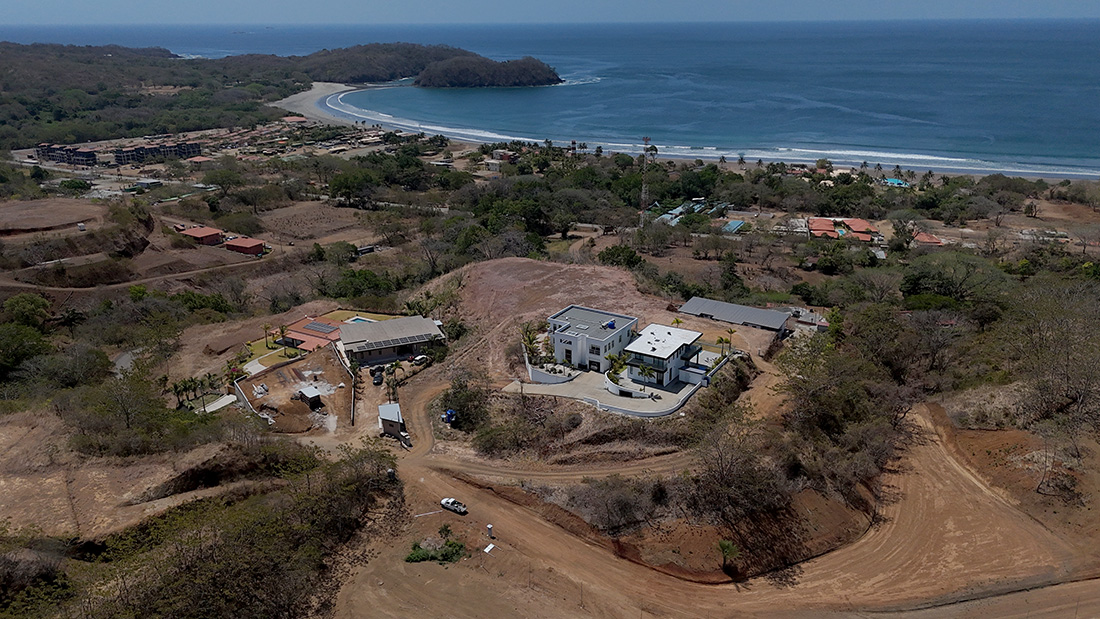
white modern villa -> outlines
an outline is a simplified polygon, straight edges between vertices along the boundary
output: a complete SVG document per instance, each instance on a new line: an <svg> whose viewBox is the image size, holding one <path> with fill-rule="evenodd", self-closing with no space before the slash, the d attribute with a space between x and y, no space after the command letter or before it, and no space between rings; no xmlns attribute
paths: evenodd
<svg viewBox="0 0 1100 619"><path fill-rule="evenodd" d="M627 375L630 380L643 384L654 384L658 386L672 385L678 381L691 384L699 384L705 380L708 368L700 362L699 357L702 349L694 343L702 336L700 332L657 324L650 324L624 349L629 355L627 362Z"/></svg>
<svg viewBox="0 0 1100 619"><path fill-rule="evenodd" d="M576 368L605 372L611 367L608 355L619 355L632 340L633 329L637 326L638 318L576 305L571 305L548 318L550 329L549 337L553 339L554 354L556 362Z"/></svg>

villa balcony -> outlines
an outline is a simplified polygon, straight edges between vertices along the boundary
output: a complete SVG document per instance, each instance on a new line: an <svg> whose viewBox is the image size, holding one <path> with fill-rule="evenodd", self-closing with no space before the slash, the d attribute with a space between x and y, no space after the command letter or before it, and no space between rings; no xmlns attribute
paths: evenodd
<svg viewBox="0 0 1100 619"><path fill-rule="evenodd" d="M684 361L693 361L698 354L704 350L701 346L697 345L691 345L679 358Z"/></svg>
<svg viewBox="0 0 1100 619"><path fill-rule="evenodd" d="M631 355L626 361L626 365L638 368L645 366L651 367L658 372L663 372L668 369L669 365L668 363L662 360L647 359L639 357L635 355Z"/></svg>

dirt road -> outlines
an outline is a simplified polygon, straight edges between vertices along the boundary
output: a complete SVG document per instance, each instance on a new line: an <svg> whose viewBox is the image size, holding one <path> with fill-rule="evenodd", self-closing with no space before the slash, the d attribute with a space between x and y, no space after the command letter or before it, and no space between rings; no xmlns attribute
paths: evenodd
<svg viewBox="0 0 1100 619"><path fill-rule="evenodd" d="M402 475L408 483L409 503L414 513L432 511L439 496L462 495L471 506L471 515L464 520L449 514L434 515L425 527L448 521L484 537L484 524L494 523L499 549L489 558L476 551L466 565L448 570L435 566L407 567L401 562L404 546L385 553L355 574L345 586L338 604L338 617L377 616L381 609L395 609L389 616L406 615L417 608L431 613L446 608L450 616L479 616L495 606L526 616L674 616L753 615L839 613L914 609L1053 584L1069 578L1079 556L1069 545L1012 506L949 455L922 413L920 419L928 433L922 444L912 446L899 469L885 479L896 500L882 508L881 522L856 543L806 563L782 581L760 578L738 585L710 586L684 582L613 556L487 490L476 489L454 479L441 466L479 476L539 478L541 474L470 465L457 459L433 457L430 439L400 462ZM556 479L584 476L585 470L546 473ZM951 607L941 607L927 616L949 616ZM534 595L526 585L529 578L538 580ZM604 467L586 469L589 474L605 473ZM1048 601L1061 605L1065 601L1052 594ZM1100 587L1080 586L1082 590L1100 593ZM473 589L483 592L471 598L462 596ZM662 461L684 464L675 457L663 457ZM663 468L655 462L636 465Z"/></svg>

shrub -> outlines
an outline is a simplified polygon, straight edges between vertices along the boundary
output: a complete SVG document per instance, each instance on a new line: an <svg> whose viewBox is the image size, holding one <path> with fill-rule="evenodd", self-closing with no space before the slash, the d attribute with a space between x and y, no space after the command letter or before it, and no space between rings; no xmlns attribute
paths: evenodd
<svg viewBox="0 0 1100 619"><path fill-rule="evenodd" d="M475 431L485 425L489 418L488 399L488 390L486 386L474 380L467 375L460 375L451 380L451 388L444 392L441 403L444 410L451 409L457 413L451 427L466 432Z"/></svg>
<svg viewBox="0 0 1100 619"><path fill-rule="evenodd" d="M406 562L413 563L427 561L437 561L441 564L456 562L466 555L465 545L461 542L449 538L440 549L434 550L425 549L418 543L413 543L411 551L405 558Z"/></svg>

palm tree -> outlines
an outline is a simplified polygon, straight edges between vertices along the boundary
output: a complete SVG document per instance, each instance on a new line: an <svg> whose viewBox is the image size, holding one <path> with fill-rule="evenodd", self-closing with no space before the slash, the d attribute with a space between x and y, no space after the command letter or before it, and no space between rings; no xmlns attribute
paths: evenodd
<svg viewBox="0 0 1100 619"><path fill-rule="evenodd" d="M401 361L397 360L387 366L385 373L388 375L385 382L387 389L387 395L391 402L398 402L398 392L399 382L396 373L397 370L401 370L404 374L406 371Z"/></svg>
<svg viewBox="0 0 1100 619"><path fill-rule="evenodd" d="M530 363L536 363L537 353L537 333L534 323L526 322L521 325L521 341Z"/></svg>
<svg viewBox="0 0 1100 619"><path fill-rule="evenodd" d="M725 354L725 345L729 343L729 341L727 338L719 336L716 340L716 344L720 346L723 354Z"/></svg>
<svg viewBox="0 0 1100 619"><path fill-rule="evenodd" d="M642 365L638 370L640 375L643 379L643 385L642 389L644 392L645 388L644 383L646 379L650 379L654 378L656 374L656 370L652 367L647 365Z"/></svg>
<svg viewBox="0 0 1100 619"><path fill-rule="evenodd" d="M723 560L722 569L726 569L730 560L735 560L740 557L740 549L729 540L720 540L718 544Z"/></svg>
<svg viewBox="0 0 1100 619"><path fill-rule="evenodd" d="M282 323L278 328L279 333L280 337L280 341L284 347L283 351L284 357L286 354L286 337L288 330L288 326Z"/></svg>
<svg viewBox="0 0 1100 619"><path fill-rule="evenodd" d="M732 327L727 329L726 333L730 336L726 338L727 342L730 348L730 352L732 352L732 336L738 331Z"/></svg>
<svg viewBox="0 0 1100 619"><path fill-rule="evenodd" d="M221 382L216 374L208 371L203 378L205 382L207 392L218 392L221 388Z"/></svg>
<svg viewBox="0 0 1100 619"><path fill-rule="evenodd" d="M189 402L195 398L195 393L197 386L197 380L191 376L180 381L183 392L189 395L187 399Z"/></svg>
<svg viewBox="0 0 1100 619"><path fill-rule="evenodd" d="M404 373L406 373L406 370L401 360L396 360L389 365L389 369L391 374L395 374L397 370L401 370Z"/></svg>
<svg viewBox="0 0 1100 619"><path fill-rule="evenodd" d="M173 394L177 399L177 409L182 408L182 397L185 392L184 385L180 382L172 382L170 389Z"/></svg>
<svg viewBox="0 0 1100 619"><path fill-rule="evenodd" d="M679 319L681 318L676 317L671 322L672 326L677 326L683 324L683 320Z"/></svg>
<svg viewBox="0 0 1100 619"><path fill-rule="evenodd" d="M272 328L272 325L268 323L265 323L261 326L264 332L265 346L266 349L271 349L271 345L269 343L269 335Z"/></svg>

